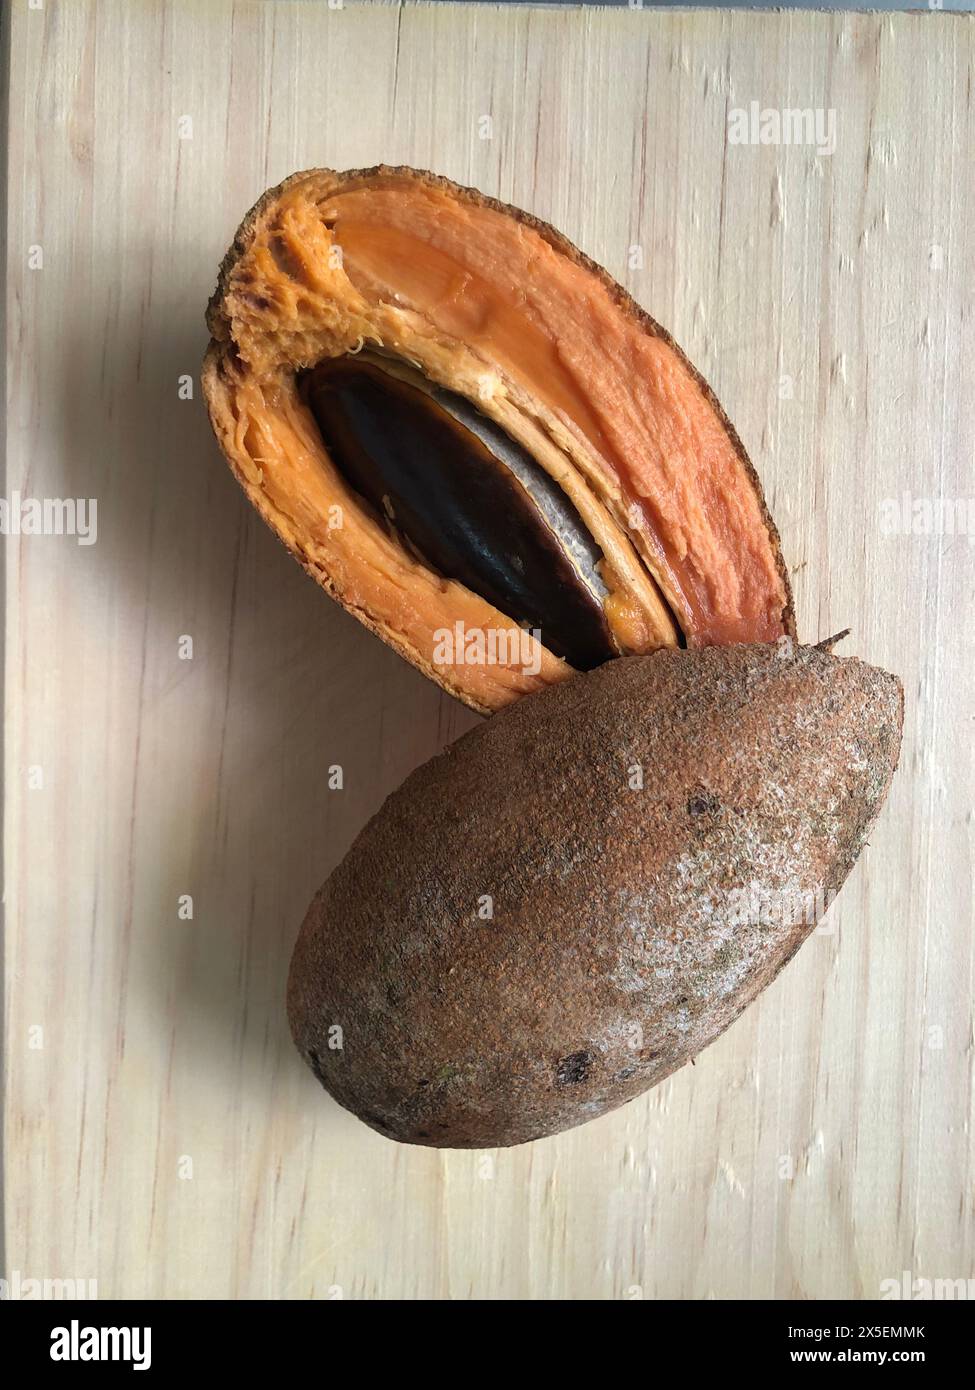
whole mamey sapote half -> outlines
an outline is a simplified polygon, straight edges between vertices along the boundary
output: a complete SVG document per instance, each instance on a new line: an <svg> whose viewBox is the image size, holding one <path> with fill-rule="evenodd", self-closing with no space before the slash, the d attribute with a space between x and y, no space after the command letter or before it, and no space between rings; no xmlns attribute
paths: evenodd
<svg viewBox="0 0 975 1390"><path fill-rule="evenodd" d="M777 644L671 650L623 658L519 701L479 726L413 774L385 803L316 896L301 929L289 974L288 1007L294 1041L333 1097L384 1135L407 1142L450 1147L491 1147L533 1140L594 1118L638 1095L693 1058L727 1027L794 954L852 868L887 791L901 745L902 691L895 676L783 638Z"/></svg>
<svg viewBox="0 0 975 1390"><path fill-rule="evenodd" d="M262 198L244 220L224 261L207 316L212 337L202 377L214 433L248 497L309 573L356 617L448 690L484 714L616 656L670 647L773 641L794 631L788 578L754 469L713 393L671 338L616 282L549 225L445 179L403 167L341 172L315 170L294 175Z"/></svg>

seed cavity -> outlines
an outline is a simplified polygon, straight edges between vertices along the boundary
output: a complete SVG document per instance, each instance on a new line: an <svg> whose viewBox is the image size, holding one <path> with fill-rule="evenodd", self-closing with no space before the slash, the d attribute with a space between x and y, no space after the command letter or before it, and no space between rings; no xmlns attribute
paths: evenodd
<svg viewBox="0 0 975 1390"><path fill-rule="evenodd" d="M540 630L542 644L578 669L591 669L618 654L603 607L608 592L598 570L603 555L569 499L527 452L462 396L433 386L413 372L407 380L399 363L395 372L371 353L330 360L303 375L300 386L333 463L382 523L432 571L463 584L505 614L514 624Z"/></svg>

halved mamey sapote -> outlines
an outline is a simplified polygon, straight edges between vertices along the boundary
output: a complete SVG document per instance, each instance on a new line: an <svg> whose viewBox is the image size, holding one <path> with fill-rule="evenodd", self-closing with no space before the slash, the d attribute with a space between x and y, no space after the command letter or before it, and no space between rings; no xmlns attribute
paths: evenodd
<svg viewBox="0 0 975 1390"><path fill-rule="evenodd" d="M405 1142L452 1147L492 1147L530 1140L587 1121L635 1097L694 1057L731 1023L794 954L850 871L887 792L900 747L903 695L896 677L784 638L775 644L663 651L618 660L505 708L413 774L370 822L316 897L302 927L289 974L288 1007L295 1043L332 1096L383 1134Z"/></svg>
<svg viewBox="0 0 975 1390"><path fill-rule="evenodd" d="M607 275L550 226L429 173L382 167L341 174L323 169L295 175L262 198L243 223L223 264L207 318L212 336L202 377L215 434L250 499L307 570L345 607L444 687L484 713L611 657L677 646L769 642L794 631L790 593L776 533L745 451L709 388L667 334Z"/></svg>

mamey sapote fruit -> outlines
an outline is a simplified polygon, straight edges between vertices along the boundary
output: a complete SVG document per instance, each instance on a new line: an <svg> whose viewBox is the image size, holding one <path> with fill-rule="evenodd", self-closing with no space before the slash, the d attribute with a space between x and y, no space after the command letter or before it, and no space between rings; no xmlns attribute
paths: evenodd
<svg viewBox="0 0 975 1390"><path fill-rule="evenodd" d="M300 933L289 976L288 1009L297 1045L328 1091L382 1134L409 1142L466 1148L513 1144L562 1130L621 1104L672 1072L717 1037L794 953L850 870L888 787L900 744L901 690L895 678L821 648L797 648L787 573L754 470L713 393L673 341L617 284L550 226L474 191L408 168L298 173L262 197L238 230L210 304L203 385L215 433L246 494L308 572L349 611L448 691L492 718L416 773L387 801L316 897Z"/></svg>
<svg viewBox="0 0 975 1390"><path fill-rule="evenodd" d="M714 395L669 336L611 278L556 231L528 215L426 172L383 167L346 173L318 170L296 174L264 196L243 222L221 269L208 317L212 339L203 370L204 389L216 436L249 498L310 574L352 613L442 686L483 713L616 656L672 647L772 641L794 630L788 579L754 470Z"/></svg>
<svg viewBox="0 0 975 1390"><path fill-rule="evenodd" d="M901 684L883 671L784 639L775 644L669 650L617 660L509 706L412 774L369 823L313 901L295 949L287 991L291 1028L300 1051L331 1095L384 1135L408 1142L451 1147L494 1147L534 1139L592 1119L638 1095L695 1056L729 1025L792 956L847 876L883 801L899 754L902 711Z"/></svg>

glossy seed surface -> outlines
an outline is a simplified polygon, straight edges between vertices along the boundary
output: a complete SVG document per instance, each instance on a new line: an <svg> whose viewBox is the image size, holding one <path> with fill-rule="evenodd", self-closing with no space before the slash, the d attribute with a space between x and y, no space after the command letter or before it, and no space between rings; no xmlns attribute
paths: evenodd
<svg viewBox="0 0 975 1390"><path fill-rule="evenodd" d="M603 610L605 587L596 568L602 556L571 503L531 456L464 399L444 390L424 390L368 361L342 357L321 365L306 375L301 386L331 458L348 482L430 567L481 596L518 624L540 630L543 644L578 669L591 669L617 654Z"/></svg>

